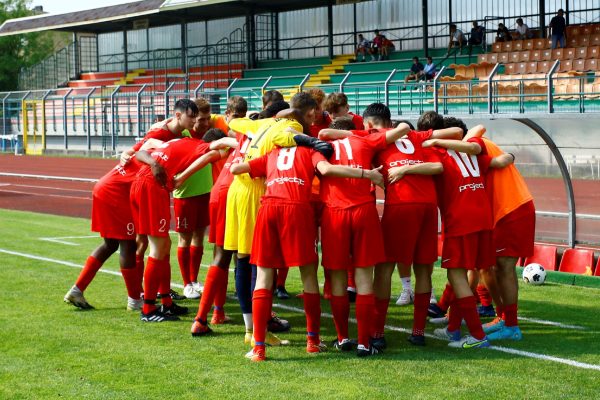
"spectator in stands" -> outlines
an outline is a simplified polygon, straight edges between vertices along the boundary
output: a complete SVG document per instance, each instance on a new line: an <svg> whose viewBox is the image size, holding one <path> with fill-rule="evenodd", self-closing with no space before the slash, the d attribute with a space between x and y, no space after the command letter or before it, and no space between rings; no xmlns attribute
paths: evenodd
<svg viewBox="0 0 600 400"><path fill-rule="evenodd" d="M380 60L381 50L383 43L384 38L382 34L380 34L379 30L375 30L374 32L375 36L371 42L371 49L372 61L375 60Z"/></svg>
<svg viewBox="0 0 600 400"><path fill-rule="evenodd" d="M389 53L395 49L395 46L392 41L388 39L385 35L382 35L383 38L381 50L381 56L380 60L389 60Z"/></svg>
<svg viewBox="0 0 600 400"><path fill-rule="evenodd" d="M357 62L359 54L362 54L362 62L366 62L366 53L370 53L371 49L370 47L370 43L367 39L366 40L362 34L358 34L358 43L355 54L356 60Z"/></svg>
<svg viewBox="0 0 600 400"><path fill-rule="evenodd" d="M430 57L427 57L427 62L422 72L422 78L426 81L432 80L435 76L436 72L436 67L433 61L432 57L428 56Z"/></svg>
<svg viewBox="0 0 600 400"><path fill-rule="evenodd" d="M464 34L460 28L459 30L455 24L451 24L450 27L450 42L449 42L447 54L449 54L452 47L459 47L461 53L462 55L462 49L465 38Z"/></svg>
<svg viewBox="0 0 600 400"><path fill-rule="evenodd" d="M527 24L524 24L523 19L519 17L516 21L516 25L517 39L520 40L524 40L533 38L533 32L531 32Z"/></svg>
<svg viewBox="0 0 600 400"><path fill-rule="evenodd" d="M477 21L472 21L472 28L470 32L470 36L468 40L469 54L471 54L473 45L482 45L484 40L485 30L483 26L479 26Z"/></svg>
<svg viewBox="0 0 600 400"><path fill-rule="evenodd" d="M496 42L502 42L511 41L512 37L510 32L506 26L502 23L499 23L498 26L497 34L496 38Z"/></svg>
<svg viewBox="0 0 600 400"><path fill-rule="evenodd" d="M410 73L405 77L405 83L409 82L410 81L417 81L423 74L424 67L422 63L420 62L419 61L418 57L413 57L413 64L410 69Z"/></svg>
<svg viewBox="0 0 600 400"><path fill-rule="evenodd" d="M558 43L560 43L561 48L565 48L566 36L566 22L564 16L564 9L559 9L556 16L551 19L549 26L549 35L551 31L552 50L556 48Z"/></svg>

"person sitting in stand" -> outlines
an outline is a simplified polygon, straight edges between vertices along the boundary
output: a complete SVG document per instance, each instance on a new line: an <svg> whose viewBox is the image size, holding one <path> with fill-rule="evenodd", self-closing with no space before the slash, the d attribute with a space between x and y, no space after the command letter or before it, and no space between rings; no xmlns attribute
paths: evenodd
<svg viewBox="0 0 600 400"><path fill-rule="evenodd" d="M510 41L512 40L512 36L508 29L503 23L499 23L498 26L497 34L496 38L496 42L503 42Z"/></svg>
<svg viewBox="0 0 600 400"><path fill-rule="evenodd" d="M478 21L472 21L472 27L468 41L469 53L470 54L474 45L482 45L484 40L485 34L485 30L483 26L478 25Z"/></svg>
<svg viewBox="0 0 600 400"><path fill-rule="evenodd" d="M362 34L358 34L358 44L355 53L355 58L357 62L360 53L362 56L362 62L366 62L366 54L370 52L370 48L371 44L367 39L366 40Z"/></svg>
<svg viewBox="0 0 600 400"><path fill-rule="evenodd" d="M533 38L533 32L529 29L528 25L524 23L522 18L517 18L516 23L517 40L524 40Z"/></svg>
<svg viewBox="0 0 600 400"><path fill-rule="evenodd" d="M452 47L459 47L461 53L462 53L462 49L465 38L464 34L460 28L459 30L455 24L451 24L450 27L450 42L449 42L447 54L449 54Z"/></svg>
<svg viewBox="0 0 600 400"><path fill-rule="evenodd" d="M382 61L385 60L389 60L389 52L393 51L395 48L395 46L392 41L388 39L385 35L382 35L383 38L381 50L381 56L380 60Z"/></svg>
<svg viewBox="0 0 600 400"><path fill-rule="evenodd" d="M408 83L410 81L418 81L423 72L424 68L423 64L419 61L418 57L413 57L413 64L410 69L410 73L405 77L405 83Z"/></svg>

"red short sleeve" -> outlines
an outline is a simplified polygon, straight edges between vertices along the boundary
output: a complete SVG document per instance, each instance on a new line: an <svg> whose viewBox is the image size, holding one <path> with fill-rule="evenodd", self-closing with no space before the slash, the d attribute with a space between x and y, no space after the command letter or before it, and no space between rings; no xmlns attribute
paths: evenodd
<svg viewBox="0 0 600 400"><path fill-rule="evenodd" d="M410 130L408 134L409 139L414 142L422 142L431 139L433 132L433 130L424 131L420 131Z"/></svg>
<svg viewBox="0 0 600 400"><path fill-rule="evenodd" d="M479 144L482 150L480 154L483 155L487 155L487 149L483 140L484 139L482 139L478 137L474 137L469 139L466 141Z"/></svg>
<svg viewBox="0 0 600 400"><path fill-rule="evenodd" d="M312 151L311 154L312 163L314 168L316 168L319 162L323 161L327 161L327 159L320 153L316 151Z"/></svg>
<svg viewBox="0 0 600 400"><path fill-rule="evenodd" d="M263 177L267 175L267 164L269 153L265 155L260 157L249 161L250 171L249 173L252 178Z"/></svg>
<svg viewBox="0 0 600 400"><path fill-rule="evenodd" d="M487 174L488 171L490 167L491 162L493 158L486 154L481 154L477 156L477 158L481 173L484 175Z"/></svg>
<svg viewBox="0 0 600 400"><path fill-rule="evenodd" d="M388 144L386 138L386 132L384 131L376 131L365 137L370 146L374 149L378 150L382 150L386 148Z"/></svg>

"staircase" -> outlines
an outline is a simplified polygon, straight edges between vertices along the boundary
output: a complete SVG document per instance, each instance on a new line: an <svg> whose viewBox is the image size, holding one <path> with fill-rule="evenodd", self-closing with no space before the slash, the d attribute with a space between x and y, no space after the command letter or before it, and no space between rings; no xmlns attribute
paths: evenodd
<svg viewBox="0 0 600 400"><path fill-rule="evenodd" d="M145 69L136 69L127 73L125 77L123 77L113 83L116 85L122 85L133 84L135 78L145 75L146 71Z"/></svg>
<svg viewBox="0 0 600 400"><path fill-rule="evenodd" d="M330 64L323 66L317 73L312 75L304 86L309 87L321 86L319 85L330 83L330 76L333 74L340 73L344 71L344 66L354 59L354 55L337 55L331 60Z"/></svg>

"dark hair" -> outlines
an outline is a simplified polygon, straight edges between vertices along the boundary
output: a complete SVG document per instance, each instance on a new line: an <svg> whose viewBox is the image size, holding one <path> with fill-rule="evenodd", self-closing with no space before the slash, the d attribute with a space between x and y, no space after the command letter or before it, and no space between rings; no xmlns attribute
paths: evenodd
<svg viewBox="0 0 600 400"><path fill-rule="evenodd" d="M363 113L363 117L365 120L369 120L373 123L382 125L391 122L391 113L389 107L382 103L372 103L367 107Z"/></svg>
<svg viewBox="0 0 600 400"><path fill-rule="evenodd" d="M427 56L427 60L431 60L433 63L433 58L431 56Z"/></svg>
<svg viewBox="0 0 600 400"><path fill-rule="evenodd" d="M325 99L324 108L327 111L331 114L337 112L338 108L348 105L348 100L347 96L343 93L339 92L336 92L329 94L327 98Z"/></svg>
<svg viewBox="0 0 600 400"><path fill-rule="evenodd" d="M444 128L444 119L441 115L434 111L427 111L421 115L417 123L417 129L420 131L426 131L431 129L435 130Z"/></svg>
<svg viewBox="0 0 600 400"><path fill-rule="evenodd" d="M237 95L229 98L227 102L227 111L233 113L235 117L240 118L245 117L246 113L247 113L248 109L247 101L242 97Z"/></svg>
<svg viewBox="0 0 600 400"><path fill-rule="evenodd" d="M419 58L415 56L415 57L412 58L413 61L419 61Z"/></svg>
<svg viewBox="0 0 600 400"><path fill-rule="evenodd" d="M310 109L316 109L318 106L317 101L307 92L299 92L294 95L290 102L291 109L292 108L299 110L302 114L306 113Z"/></svg>
<svg viewBox="0 0 600 400"><path fill-rule="evenodd" d="M290 104L282 100L278 100L273 102L265 109L259 113L259 115L257 119L262 119L275 117L280 111L290 108Z"/></svg>
<svg viewBox="0 0 600 400"><path fill-rule="evenodd" d="M267 104L272 103L278 101L282 101L284 100L283 96L279 91L275 90L271 90L267 91L263 94L262 99L263 108L267 106Z"/></svg>
<svg viewBox="0 0 600 400"><path fill-rule="evenodd" d="M402 123L404 123L408 125L411 130L413 130L415 129L413 124L410 121L406 120L393 120L392 123L392 127L395 128Z"/></svg>
<svg viewBox="0 0 600 400"><path fill-rule="evenodd" d="M456 28L458 27L454 24L450 24L450 28Z"/></svg>
<svg viewBox="0 0 600 400"><path fill-rule="evenodd" d="M465 136L468 130L468 129L465 123L460 119L453 117L447 117L443 118L444 128L448 128L455 127L461 128L463 132L463 137Z"/></svg>
<svg viewBox="0 0 600 400"><path fill-rule="evenodd" d="M346 130L353 130L357 129L351 118L343 117L339 118L337 118L332 121L329 126L329 128L333 129Z"/></svg>
<svg viewBox="0 0 600 400"><path fill-rule="evenodd" d="M218 128L211 128L203 135L202 140L208 143L209 142L220 139L227 136L224 131Z"/></svg>
<svg viewBox="0 0 600 400"><path fill-rule="evenodd" d="M519 22L523 23L523 19L521 18L517 18L516 22L519 23Z"/></svg>
<svg viewBox="0 0 600 400"><path fill-rule="evenodd" d="M193 100L189 99L179 99L181 100L177 100L174 106L174 111L178 111L183 113L187 115L188 111L190 111L191 112L193 117L198 116L196 115L200 112L199 111L198 107Z"/></svg>

